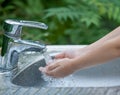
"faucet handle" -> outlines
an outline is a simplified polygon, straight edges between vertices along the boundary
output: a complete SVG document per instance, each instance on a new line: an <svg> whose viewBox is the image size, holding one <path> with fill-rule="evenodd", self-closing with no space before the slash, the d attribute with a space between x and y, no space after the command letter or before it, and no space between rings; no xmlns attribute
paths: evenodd
<svg viewBox="0 0 120 95"><path fill-rule="evenodd" d="M49 27L45 24L40 22L32 21L20 20L16 20L8 19L4 21L3 29L4 29L3 41L2 46L1 56L4 56L7 51L9 40L10 42L10 39L14 40L14 41L18 39L18 40L21 39L21 35L22 27L24 26L38 28L42 29L46 29Z"/></svg>
<svg viewBox="0 0 120 95"><path fill-rule="evenodd" d="M49 27L45 24L40 22L32 21L20 20L16 20L8 19L4 21L4 26L3 27L6 35L11 38L19 38L17 39L21 38L21 33L23 25L24 26L38 28L47 30L46 29Z"/></svg>

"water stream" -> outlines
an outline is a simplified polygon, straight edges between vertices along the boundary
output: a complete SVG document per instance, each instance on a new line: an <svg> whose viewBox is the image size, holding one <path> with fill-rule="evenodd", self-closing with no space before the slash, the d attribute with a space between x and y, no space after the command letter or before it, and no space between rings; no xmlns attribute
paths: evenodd
<svg viewBox="0 0 120 95"><path fill-rule="evenodd" d="M44 73L43 72L41 77L45 80L44 81L48 82L48 85L46 86L50 87L54 86L52 87L60 87L61 86L62 88L63 85L67 87L70 87L71 83L73 83L71 84L76 83L75 80L75 78L71 75L68 76L64 78L54 78L50 76L48 76ZM47 65L48 63L48 65L55 61L49 54L50 53L44 52L46 53L43 53L44 58L46 62ZM78 84L76 84L74 85L78 86ZM71 80L70 81L70 79L71 79Z"/></svg>

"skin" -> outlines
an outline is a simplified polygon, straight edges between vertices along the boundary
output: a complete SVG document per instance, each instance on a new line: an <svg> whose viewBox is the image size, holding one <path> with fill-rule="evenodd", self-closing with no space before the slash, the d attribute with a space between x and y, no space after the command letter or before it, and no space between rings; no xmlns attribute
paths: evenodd
<svg viewBox="0 0 120 95"><path fill-rule="evenodd" d="M84 48L76 50L68 50L61 53L55 56L56 60L57 61L55 61L51 64L50 64L45 67L41 67L38 69L47 75L50 76L57 78L59 78L67 76L73 73L78 70L92 66L99 64L102 64L104 62L109 61L116 58L120 57L120 27L117 28L99 40L91 44Z"/></svg>

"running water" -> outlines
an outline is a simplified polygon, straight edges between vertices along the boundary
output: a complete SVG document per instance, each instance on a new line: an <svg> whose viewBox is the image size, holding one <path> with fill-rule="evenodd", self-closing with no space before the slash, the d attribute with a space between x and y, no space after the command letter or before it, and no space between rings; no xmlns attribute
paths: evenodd
<svg viewBox="0 0 120 95"><path fill-rule="evenodd" d="M63 85L67 87L70 87L71 85L71 83L75 83L73 76L71 75L64 78L61 78L57 79L59 78L54 78L50 76L48 76L44 73L43 72L41 77L45 80L44 81L48 82L48 85L46 86L50 87L54 86L52 87L62 87ZM46 64L52 64L53 61L54 63L54 59L49 55L50 54L46 52L44 53L43 54ZM71 79L71 80L70 81L70 79Z"/></svg>
<svg viewBox="0 0 120 95"><path fill-rule="evenodd" d="M43 54L46 64L49 64L53 62L55 60L48 54L50 53L44 52Z"/></svg>
<svg viewBox="0 0 120 95"><path fill-rule="evenodd" d="M43 54L46 64L50 64L55 60L48 54L50 53L44 52ZM42 78L45 79L43 80L47 82L51 82L55 79L52 77L48 76L44 73L42 73Z"/></svg>

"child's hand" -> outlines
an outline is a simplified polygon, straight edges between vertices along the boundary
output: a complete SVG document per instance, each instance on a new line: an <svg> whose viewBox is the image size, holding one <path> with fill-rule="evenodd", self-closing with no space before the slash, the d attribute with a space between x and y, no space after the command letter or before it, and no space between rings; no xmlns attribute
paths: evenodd
<svg viewBox="0 0 120 95"><path fill-rule="evenodd" d="M50 76L59 78L60 77L64 77L74 72L75 71L77 71L73 69L75 68L70 64L73 64L72 58L73 59L78 56L82 55L87 50L86 46L85 48L81 48L77 50L67 50L55 56L55 60L57 61L55 61L50 64L49 64L45 67L40 67L39 70L43 72L44 73L45 73Z"/></svg>
<svg viewBox="0 0 120 95"><path fill-rule="evenodd" d="M64 77L74 72L75 71L73 66L72 65L72 59L65 58L63 59L57 60L51 64L50 64L45 67L41 67L38 69L47 75L57 78Z"/></svg>
<svg viewBox="0 0 120 95"><path fill-rule="evenodd" d="M84 51L87 51L87 47L83 47L85 48L76 49L78 50L74 49L75 50L71 49L73 50L67 50L55 56L55 59L70 58L71 59L76 57L86 52Z"/></svg>

